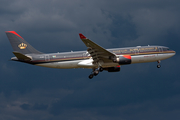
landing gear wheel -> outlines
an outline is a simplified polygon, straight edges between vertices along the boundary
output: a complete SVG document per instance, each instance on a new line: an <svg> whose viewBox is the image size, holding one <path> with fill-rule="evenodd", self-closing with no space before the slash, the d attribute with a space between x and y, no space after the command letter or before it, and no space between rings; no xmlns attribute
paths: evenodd
<svg viewBox="0 0 180 120"><path fill-rule="evenodd" d="M97 70L95 71L94 72L94 76L97 76L99 73L99 71Z"/></svg>
<svg viewBox="0 0 180 120"><path fill-rule="evenodd" d="M160 68L162 66L160 65L161 61L159 60L156 62L158 63L157 68Z"/></svg>
<svg viewBox="0 0 180 120"><path fill-rule="evenodd" d="M157 68L160 68L161 66L162 65L157 65Z"/></svg>
<svg viewBox="0 0 180 120"><path fill-rule="evenodd" d="M92 79L93 77L98 75L100 71L101 73L103 70L103 68L102 67L98 67L98 68L95 69L95 67L89 76L89 79Z"/></svg>
<svg viewBox="0 0 180 120"><path fill-rule="evenodd" d="M90 74L89 77L89 79L92 79L93 78L93 74Z"/></svg>
<svg viewBox="0 0 180 120"><path fill-rule="evenodd" d="M102 72L103 70L102 66L101 68L100 66L99 71Z"/></svg>

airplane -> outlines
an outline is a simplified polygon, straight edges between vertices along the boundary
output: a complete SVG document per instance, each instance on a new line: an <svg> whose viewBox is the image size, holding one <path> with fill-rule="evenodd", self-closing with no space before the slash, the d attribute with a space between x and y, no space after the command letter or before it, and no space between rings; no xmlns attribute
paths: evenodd
<svg viewBox="0 0 180 120"><path fill-rule="evenodd" d="M5 32L10 42L13 49L13 54L17 57L12 57L11 60L16 61L22 62L30 64L44 67L55 68L65 69L76 68L85 68L92 69L92 71L90 75L89 74L89 79L91 79L95 76L96 76L101 72L105 70L105 71L112 72L119 72L122 65L125 65L137 63L156 62L157 60L157 68L159 68L162 66L160 64L161 60L167 59L175 55L177 53L176 52L164 46L140 46L132 47L120 48L106 49L100 46L94 42L84 36L83 34L79 33L80 38L84 43L87 47L87 51L82 51L55 53L50 53L46 54L39 51L34 48L27 42L18 34L14 31L7 31Z"/></svg>

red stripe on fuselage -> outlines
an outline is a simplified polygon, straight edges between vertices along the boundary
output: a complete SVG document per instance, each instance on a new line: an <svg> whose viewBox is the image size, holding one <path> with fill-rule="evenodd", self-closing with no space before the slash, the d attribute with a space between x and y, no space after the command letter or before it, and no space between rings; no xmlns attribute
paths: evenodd
<svg viewBox="0 0 180 120"><path fill-rule="evenodd" d="M12 33L23 39L21 36L14 31L6 31L6 33Z"/></svg>

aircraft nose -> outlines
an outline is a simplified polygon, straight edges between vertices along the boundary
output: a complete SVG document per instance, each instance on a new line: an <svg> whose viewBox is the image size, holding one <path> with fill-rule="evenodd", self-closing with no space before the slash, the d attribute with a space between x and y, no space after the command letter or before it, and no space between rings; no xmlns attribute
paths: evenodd
<svg viewBox="0 0 180 120"><path fill-rule="evenodd" d="M176 54L176 51L172 50L173 56Z"/></svg>

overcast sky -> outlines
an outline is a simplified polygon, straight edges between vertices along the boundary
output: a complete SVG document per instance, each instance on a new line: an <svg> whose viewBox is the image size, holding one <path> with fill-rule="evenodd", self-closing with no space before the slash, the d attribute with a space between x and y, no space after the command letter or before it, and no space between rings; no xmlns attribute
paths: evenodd
<svg viewBox="0 0 180 120"><path fill-rule="evenodd" d="M122 0L61 0L33 0L29 1L21 0L0 0L0 52L1 56L0 63L0 119L3 120L94 120L180 120L180 77L179 73L180 61L179 49L180 41L180 0ZM176 51L176 55L169 59L162 61L160 70L156 68L157 63L146 63L129 65L121 67L121 71L117 73L109 73L105 71L101 73L96 77L91 80L87 79L91 71L90 69L57 69L45 68L8 60L15 55L12 54L12 48L4 31L15 31L19 34L34 47L40 51L48 53L55 52L86 50L86 47L79 38L78 34L82 33L88 38L105 48L111 48L150 45L158 45L167 46Z"/></svg>

